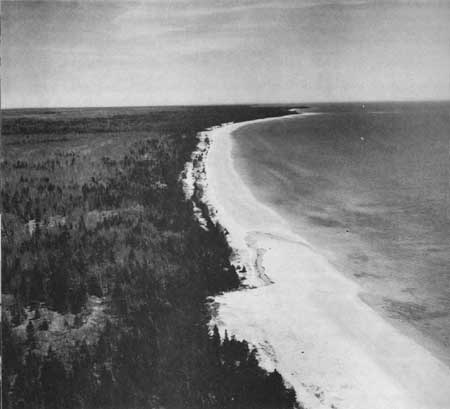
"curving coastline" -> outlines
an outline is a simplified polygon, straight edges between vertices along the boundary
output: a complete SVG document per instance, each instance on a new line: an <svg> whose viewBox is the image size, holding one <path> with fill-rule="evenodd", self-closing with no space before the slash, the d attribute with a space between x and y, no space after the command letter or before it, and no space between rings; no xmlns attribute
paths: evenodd
<svg viewBox="0 0 450 409"><path fill-rule="evenodd" d="M450 400L450 370L429 352L386 322L359 298L359 286L334 269L320 253L299 236L291 232L286 222L272 209L257 201L234 168L232 152L232 133L240 127L263 121L279 120L279 117L226 125L204 132L211 145L203 152L206 177L204 200L214 211L217 218L228 231L230 243L235 250L234 264L245 267L243 275L247 288L216 297L214 301L217 307L215 322L222 331L226 329L240 339L245 339L257 347L261 365L270 371L275 367L296 390L300 401L306 408L418 408L448 408Z"/></svg>

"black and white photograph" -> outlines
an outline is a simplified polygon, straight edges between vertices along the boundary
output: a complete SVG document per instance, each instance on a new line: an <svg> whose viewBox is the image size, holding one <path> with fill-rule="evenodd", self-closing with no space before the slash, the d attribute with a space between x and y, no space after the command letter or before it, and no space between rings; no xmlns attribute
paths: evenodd
<svg viewBox="0 0 450 409"><path fill-rule="evenodd" d="M1 286L1 409L450 409L450 0L1 0L0 66L1 120L0 156Z"/></svg>

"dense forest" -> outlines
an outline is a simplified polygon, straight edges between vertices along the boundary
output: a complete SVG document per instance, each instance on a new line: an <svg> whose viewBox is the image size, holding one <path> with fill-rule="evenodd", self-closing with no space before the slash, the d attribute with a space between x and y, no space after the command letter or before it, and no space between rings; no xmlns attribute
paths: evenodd
<svg viewBox="0 0 450 409"><path fill-rule="evenodd" d="M210 221L205 205L201 207L208 224L207 229L202 228L193 216L193 205L183 194L180 174L196 145L198 132L216 124L285 114L287 110L275 107L225 107L118 108L4 111L2 123L2 360L2 408L124 408L297 408L295 392L285 385L279 372L268 373L258 366L257 352L245 342L209 329L210 312L206 303L206 297L240 286L238 275L229 260L231 251L221 228Z"/></svg>

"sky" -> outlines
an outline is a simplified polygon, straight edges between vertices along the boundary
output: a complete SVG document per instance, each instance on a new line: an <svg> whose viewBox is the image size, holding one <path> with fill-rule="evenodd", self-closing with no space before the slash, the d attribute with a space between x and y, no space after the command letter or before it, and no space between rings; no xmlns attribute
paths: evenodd
<svg viewBox="0 0 450 409"><path fill-rule="evenodd" d="M444 0L238 0L54 1L2 1L2 70L1 107L127 106L196 104L275 103L333 101L409 100L450 99L450 1Z"/></svg>

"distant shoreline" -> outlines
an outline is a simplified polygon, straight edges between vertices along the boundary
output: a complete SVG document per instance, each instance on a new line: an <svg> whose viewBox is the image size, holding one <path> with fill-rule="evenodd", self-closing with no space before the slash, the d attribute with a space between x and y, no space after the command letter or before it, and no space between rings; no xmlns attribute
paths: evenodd
<svg viewBox="0 0 450 409"><path fill-rule="evenodd" d="M235 251L234 263L245 266L244 282L250 289L225 294L214 299L217 310L216 322L222 330L226 329L241 339L245 339L259 348L261 366L270 369L276 368L295 387L300 402L311 408L320 408L333 404L337 407L394 408L443 408L450 400L450 395L441 385L450 384L450 370L422 347L396 330L360 299L358 286L340 274L320 255L301 238L292 233L284 220L270 208L257 201L234 168L232 154L232 133L245 126L264 121L283 120L287 117L263 119L222 126L207 133L211 146L206 161L207 192L205 201L215 210L217 218L230 234L228 238ZM261 281L260 270L262 266L267 279ZM417 363L411 366L411 356Z"/></svg>

